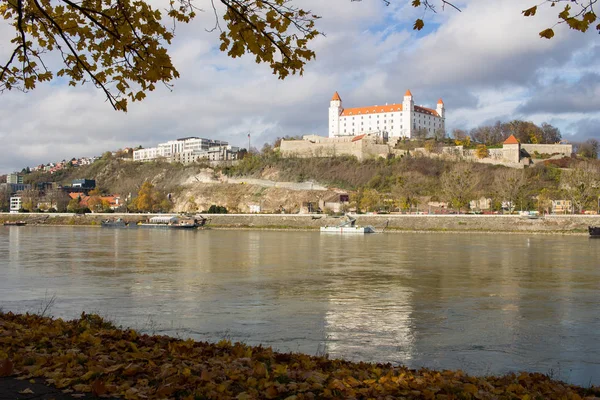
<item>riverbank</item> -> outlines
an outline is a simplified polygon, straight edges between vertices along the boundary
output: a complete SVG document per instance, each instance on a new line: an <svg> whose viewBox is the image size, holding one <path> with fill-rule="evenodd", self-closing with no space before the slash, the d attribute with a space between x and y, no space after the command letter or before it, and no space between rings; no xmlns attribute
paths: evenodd
<svg viewBox="0 0 600 400"><path fill-rule="evenodd" d="M586 234L589 225L600 225L600 215L551 215L540 218L528 218L516 215L414 215L390 214L388 215L356 215L358 225L370 225L381 229L385 226L390 231L457 232L511 232L575 234ZM344 222L345 218L322 215L280 214L204 214L210 219L209 226L214 228L304 230L317 230L322 226L334 226ZM88 214L84 215L66 214L14 214L2 213L0 217L0 223L8 221L23 221L33 225L61 225L76 226L80 225L99 226L104 219L120 218L134 223L148 219L155 214Z"/></svg>
<svg viewBox="0 0 600 400"><path fill-rule="evenodd" d="M199 342L168 337L142 335L130 329L120 329L96 315L82 314L79 319L68 321L26 314L0 313L0 376L11 376L46 384L67 392L91 393L97 396L122 397L129 399L203 398L218 399L246 399L385 398L416 398L429 399L476 398L565 399L600 398L600 387L585 388L560 382L538 373L524 373L485 378L469 376L459 371L410 370L405 367L386 364L357 363L295 353L278 353L269 348L248 346L223 340L218 343ZM26 394L28 388L21 385L17 388Z"/></svg>

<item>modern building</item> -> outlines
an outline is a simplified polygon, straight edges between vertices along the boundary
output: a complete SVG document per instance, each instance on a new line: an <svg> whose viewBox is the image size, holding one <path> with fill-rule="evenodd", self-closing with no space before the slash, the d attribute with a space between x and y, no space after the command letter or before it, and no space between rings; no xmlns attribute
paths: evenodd
<svg viewBox="0 0 600 400"><path fill-rule="evenodd" d="M22 184L24 183L23 179L23 175L17 173L7 174L7 183L12 184Z"/></svg>
<svg viewBox="0 0 600 400"><path fill-rule="evenodd" d="M192 163L202 159L213 161L220 161L235 160L238 158L239 148L230 146L227 142L216 140L194 137L187 137L160 144L154 148L135 150L133 156L133 161L150 161L162 158L169 162L180 162L184 164Z"/></svg>
<svg viewBox="0 0 600 400"><path fill-rule="evenodd" d="M402 103L369 106L365 107L343 108L341 98L336 91L330 102L329 113L329 138L367 134L378 134L385 137L411 138L417 130L421 129L425 130L428 136L433 136L436 131L445 131L445 110L443 100L439 99L435 109L428 108L414 104L412 93L407 89Z"/></svg>
<svg viewBox="0 0 600 400"><path fill-rule="evenodd" d="M12 196L14 197L10 197L10 205L9 209L10 213L18 213L19 211L22 207L22 198L19 196Z"/></svg>
<svg viewBox="0 0 600 400"><path fill-rule="evenodd" d="M20 191L30 190L32 186L30 185L32 184L14 183L3 183L1 184L0 185L0 190L2 191L6 191L12 194L16 193Z"/></svg>

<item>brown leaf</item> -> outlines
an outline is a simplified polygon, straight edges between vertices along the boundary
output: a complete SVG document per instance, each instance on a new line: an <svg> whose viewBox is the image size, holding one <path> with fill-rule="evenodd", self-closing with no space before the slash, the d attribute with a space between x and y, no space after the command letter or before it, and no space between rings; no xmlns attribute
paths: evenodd
<svg viewBox="0 0 600 400"><path fill-rule="evenodd" d="M9 376L13 374L14 367L13 362L9 359L3 359L5 360L0 360L0 377L2 377Z"/></svg>
<svg viewBox="0 0 600 400"><path fill-rule="evenodd" d="M107 389L106 386L103 381L99 380L95 380L92 384L91 386L91 390L93 394L97 396L101 396L107 393Z"/></svg>
<svg viewBox="0 0 600 400"><path fill-rule="evenodd" d="M29 388L27 388L23 390L18 392L20 394L34 394L34 392Z"/></svg>

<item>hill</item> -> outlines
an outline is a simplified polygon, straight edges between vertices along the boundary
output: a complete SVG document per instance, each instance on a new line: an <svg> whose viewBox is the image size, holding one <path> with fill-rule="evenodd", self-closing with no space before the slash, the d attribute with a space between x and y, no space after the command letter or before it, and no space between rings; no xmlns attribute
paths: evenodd
<svg viewBox="0 0 600 400"><path fill-rule="evenodd" d="M95 179L100 190L105 193L118 193L125 197L129 194L135 197L143 182L150 181L160 192L172 194L173 211L205 210L212 204L224 205L231 211L247 212L249 204L260 204L263 211L276 211L282 208L289 211L297 211L302 202L316 202L332 193L351 192L351 200L363 210L374 210L417 207L423 208L429 201L449 201L462 208L468 200L484 197L494 199L493 208L498 209L502 201L508 198L524 209L539 208L540 198L560 198L561 167L576 165L573 160L565 159L560 166L550 163L520 170L477 163L454 162L418 157L407 157L391 159L371 159L360 162L352 157L306 158L281 158L276 151L266 151L260 154L250 155L236 163L214 167L204 164L183 165L160 162L141 163L106 156L87 166L67 168L52 175L38 172L28 174L25 180L29 183L53 181L65 185L78 178ZM449 182L451 175L459 186L451 193ZM303 185L293 186L293 183L314 182L313 188ZM459 192L464 192L462 200L454 201ZM292 182L285 185L281 182Z"/></svg>

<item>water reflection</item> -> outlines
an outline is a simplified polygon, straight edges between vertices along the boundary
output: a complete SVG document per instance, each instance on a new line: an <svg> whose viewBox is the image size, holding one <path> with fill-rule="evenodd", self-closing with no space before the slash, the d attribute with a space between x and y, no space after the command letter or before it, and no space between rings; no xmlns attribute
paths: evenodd
<svg viewBox="0 0 600 400"><path fill-rule="evenodd" d="M320 353L357 360L403 363L412 367L459 368L479 374L524 370L560 373L560 378L581 384L600 383L599 353L600 321L598 315L600 272L596 266L600 255L600 242L581 237L460 234L395 234L346 237L308 232L115 230L86 228L0 228L0 306L6 310L35 311L48 294L58 296L53 315L71 318L83 311L100 312L118 323L150 331L212 341L228 338L254 344L267 344L281 350Z"/></svg>

